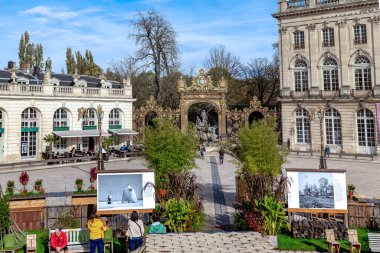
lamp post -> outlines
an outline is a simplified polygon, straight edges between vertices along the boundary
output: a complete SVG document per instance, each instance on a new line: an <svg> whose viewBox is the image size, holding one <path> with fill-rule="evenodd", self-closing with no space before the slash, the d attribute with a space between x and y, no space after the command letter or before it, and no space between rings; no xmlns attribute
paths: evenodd
<svg viewBox="0 0 380 253"><path fill-rule="evenodd" d="M324 111L322 107L320 107L318 113L318 117L320 121L320 134L321 138L320 163L319 168L322 169L327 169L326 156L324 146L324 138L323 125L324 115Z"/></svg>
<svg viewBox="0 0 380 253"><path fill-rule="evenodd" d="M98 160L97 169L100 170L104 170L104 163L102 151L103 150L102 143L102 121L104 114L104 112L101 105L98 105L97 109L96 110L96 114L98 122L98 129L99 133L98 140L99 145L98 156ZM86 121L88 120L89 114L89 108L86 108L82 107L78 109L78 121L79 119L83 119Z"/></svg>

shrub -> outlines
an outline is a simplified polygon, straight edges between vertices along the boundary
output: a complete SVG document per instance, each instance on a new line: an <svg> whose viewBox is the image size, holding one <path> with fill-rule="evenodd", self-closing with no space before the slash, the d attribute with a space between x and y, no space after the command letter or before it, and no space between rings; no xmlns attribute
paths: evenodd
<svg viewBox="0 0 380 253"><path fill-rule="evenodd" d="M26 171L22 171L19 177L19 181L24 187L24 189L27 184L28 184L29 180L29 176L27 172Z"/></svg>
<svg viewBox="0 0 380 253"><path fill-rule="evenodd" d="M235 205L234 206L237 211L235 214L235 218L234 223L237 230L242 231L255 231L262 232L263 226L263 218L261 214L260 209L256 206L254 202L243 200L242 202Z"/></svg>
<svg viewBox="0 0 380 253"><path fill-rule="evenodd" d="M2 192L0 192L0 233L3 231L7 231L12 224L9 206L9 202L7 197L3 195L2 196Z"/></svg>
<svg viewBox="0 0 380 253"><path fill-rule="evenodd" d="M15 184L13 180L8 180L7 183L6 193L10 195L13 195L14 194L14 190Z"/></svg>
<svg viewBox="0 0 380 253"><path fill-rule="evenodd" d="M71 228L79 228L80 226L79 221L74 217L70 214L66 212L61 212L60 214L59 212L58 218L54 225L54 227Z"/></svg>
<svg viewBox="0 0 380 253"><path fill-rule="evenodd" d="M259 211L260 210L262 215L264 219L264 225L262 233L268 235L277 235L282 229L286 229L290 231L290 224L287 222L284 209L284 205L272 197L266 196L262 202L255 200L255 204Z"/></svg>
<svg viewBox="0 0 380 253"><path fill-rule="evenodd" d="M164 120L154 119L154 126L148 126L145 131L144 144L145 149L144 154L150 168L155 170L156 181L155 181L157 188L162 188L167 189L168 183L168 174L173 173L179 173L190 170L195 167L195 161L194 161L197 142L190 130L186 133L182 133L180 129L169 120Z"/></svg>
<svg viewBox="0 0 380 253"><path fill-rule="evenodd" d="M177 233L191 231L198 231L203 228L204 220L203 208L199 208L196 202L193 203L187 200L181 199L173 199L168 200L165 205L164 217L168 219L165 223L169 228L173 232Z"/></svg>

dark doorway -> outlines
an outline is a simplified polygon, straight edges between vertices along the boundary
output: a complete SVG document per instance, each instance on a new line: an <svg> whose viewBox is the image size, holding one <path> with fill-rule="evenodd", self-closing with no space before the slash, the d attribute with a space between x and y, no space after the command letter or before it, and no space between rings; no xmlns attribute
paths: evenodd
<svg viewBox="0 0 380 253"><path fill-rule="evenodd" d="M94 137L89 137L89 150L90 152L94 152L95 150L95 142Z"/></svg>
<svg viewBox="0 0 380 253"><path fill-rule="evenodd" d="M153 120L158 116L156 112L152 111L150 112L148 112L145 116L145 126L154 126L154 124Z"/></svg>
<svg viewBox="0 0 380 253"><path fill-rule="evenodd" d="M256 112L252 112L249 116L248 120L250 125L255 121L256 122L264 118L264 116L261 112L255 111Z"/></svg>

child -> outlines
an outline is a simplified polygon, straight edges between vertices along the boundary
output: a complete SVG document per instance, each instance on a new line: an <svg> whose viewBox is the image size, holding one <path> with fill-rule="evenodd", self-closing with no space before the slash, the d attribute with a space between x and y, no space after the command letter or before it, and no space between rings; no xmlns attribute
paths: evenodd
<svg viewBox="0 0 380 253"><path fill-rule="evenodd" d="M161 222L160 224L160 219L159 215L155 214L153 214L153 222L150 226L149 230L149 234L158 234L165 233L165 228Z"/></svg>

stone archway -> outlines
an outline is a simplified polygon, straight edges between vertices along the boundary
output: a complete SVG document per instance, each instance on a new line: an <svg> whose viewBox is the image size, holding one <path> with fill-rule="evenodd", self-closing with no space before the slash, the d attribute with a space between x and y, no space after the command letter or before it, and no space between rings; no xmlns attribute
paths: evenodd
<svg viewBox="0 0 380 253"><path fill-rule="evenodd" d="M182 131L186 131L188 123L188 111L191 106L198 103L206 103L214 105L218 114L218 125L219 139L223 140L227 137L226 130L226 102L227 84L224 78L216 85L213 84L211 77L206 75L205 70L201 69L197 77L193 77L192 82L190 86L187 85L185 80L181 77L178 83L178 90L180 94L180 106L179 110L180 114L180 127Z"/></svg>

